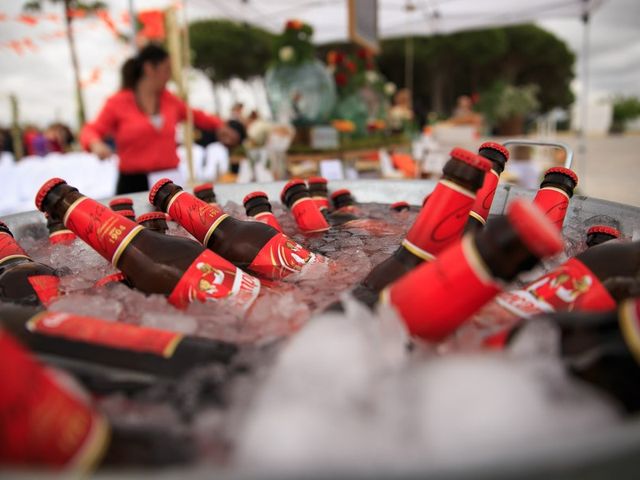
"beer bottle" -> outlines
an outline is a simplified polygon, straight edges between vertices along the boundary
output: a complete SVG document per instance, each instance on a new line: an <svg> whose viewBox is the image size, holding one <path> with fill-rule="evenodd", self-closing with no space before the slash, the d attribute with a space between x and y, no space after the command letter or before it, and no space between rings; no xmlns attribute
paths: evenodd
<svg viewBox="0 0 640 480"><path fill-rule="evenodd" d="M478 154L483 157L491 161L492 166L485 176L482 187L477 192L475 202L469 214L469 218L465 227L465 232L481 229L486 223L489 213L497 188L499 182L500 174L504 171L505 165L509 158L509 152L503 145L493 142L485 142L479 148Z"/></svg>
<svg viewBox="0 0 640 480"><path fill-rule="evenodd" d="M89 402L89 397L77 388L62 380L59 373L43 366L6 333L0 330L0 350L3 360L0 365L0 440L0 465L16 468L23 467L53 470L76 474L86 474L99 465L128 466L185 464L193 459L193 443L187 435L175 433L161 426L140 424L135 427L113 424Z"/></svg>
<svg viewBox="0 0 640 480"><path fill-rule="evenodd" d="M390 205L390 210L398 212L409 211L410 209L410 204L405 201L400 201L394 203Z"/></svg>
<svg viewBox="0 0 640 480"><path fill-rule="evenodd" d="M56 219L48 215L45 215L47 222L47 228L49 232L49 243L53 245L62 244L66 245L70 244L74 241L76 237L74 233L70 230L65 227L61 219Z"/></svg>
<svg viewBox="0 0 640 480"><path fill-rule="evenodd" d="M500 292L503 285L509 283L527 266L562 250L563 244L560 234L538 209L519 198L510 204L506 216L502 216L488 222L486 228L472 234L467 234L459 241L444 251L432 262L424 263L405 275L385 289L380 296L381 301L390 305L404 322L412 335L428 341L440 341L452 333L472 315Z"/></svg>
<svg viewBox="0 0 640 480"><path fill-rule="evenodd" d="M324 213L328 213L330 207L328 197L329 197L327 183L327 179L323 177L311 177L307 179L307 184L310 195L312 199L320 211Z"/></svg>
<svg viewBox="0 0 640 480"><path fill-rule="evenodd" d="M226 298L234 305L242 309L249 308L260 292L260 281L242 271L223 258L192 240L181 237L164 235L148 230L85 196L59 178L52 178L41 187L36 198L36 207L42 211L63 219L65 225L124 274L128 282L135 288L146 293L156 293L166 295L170 303L182 309L194 300L203 301Z"/></svg>
<svg viewBox="0 0 640 480"><path fill-rule="evenodd" d="M6 224L0 221L0 301L18 303L28 305L46 305L57 296L60 281L56 270L46 265L33 261L16 241Z"/></svg>
<svg viewBox="0 0 640 480"><path fill-rule="evenodd" d="M0 308L0 326L28 349L44 357L47 362L70 371L85 383L91 390L101 392L122 388L126 390L136 390L152 385L156 382L164 379L176 380L195 367L214 363L228 365L239 350L235 345L220 341L180 334L175 332L86 316L60 312L44 311L40 308L8 304L2 304Z"/></svg>
<svg viewBox="0 0 640 480"><path fill-rule="evenodd" d="M279 232L282 233L282 228L274 214L272 212L272 207L270 202L266 193L261 191L255 191L245 196L243 200L243 204L245 208L247 216L271 226Z"/></svg>
<svg viewBox="0 0 640 480"><path fill-rule="evenodd" d="M564 167L554 167L549 169L545 173L544 178L536 195L533 201L557 227L561 231L570 200L578 183L578 179L577 175L574 171Z"/></svg>
<svg viewBox="0 0 640 480"><path fill-rule="evenodd" d="M307 234L327 231L330 227L325 217L311 197L307 186L303 180L299 179L293 179L284 186L281 195L281 203L291 210L297 225L301 232Z"/></svg>
<svg viewBox="0 0 640 480"><path fill-rule="evenodd" d="M621 237L620 231L613 227L605 225L593 225L588 229L587 234L587 238L586 243L587 247L592 247L608 241L616 239Z"/></svg>
<svg viewBox="0 0 640 480"><path fill-rule="evenodd" d="M135 221L135 212L133 206L133 199L126 197L119 197L110 201L109 205L112 210L117 212L130 220Z"/></svg>
<svg viewBox="0 0 640 480"><path fill-rule="evenodd" d="M640 323L640 298L624 300L616 309L600 312L570 312L556 313L531 319L518 325L508 334L501 337L509 344L515 343L520 336L525 334L529 325L541 322L549 322L554 329L559 332L560 357L571 374L597 387L616 398L626 409L629 413L636 413L640 408ZM495 343L491 347L500 346Z"/></svg>
<svg viewBox="0 0 640 480"><path fill-rule="evenodd" d="M491 165L488 160L473 153L456 147L451 152L451 159L444 165L443 176L428 199L428 206L423 207L399 248L388 258L373 268L358 288L359 292L364 293L363 288L376 293L425 261L431 261L442 251L460 238L475 200L475 192L482 186L485 174Z"/></svg>
<svg viewBox="0 0 640 480"><path fill-rule="evenodd" d="M138 224L148 229L159 233L166 234L168 230L168 227L166 219L166 215L162 212L150 212L140 215L136 220Z"/></svg>
<svg viewBox="0 0 640 480"><path fill-rule="evenodd" d="M201 200L211 205L218 206L217 201L216 195L214 191L214 184L209 182L195 186L193 191L195 196Z"/></svg>
<svg viewBox="0 0 640 480"><path fill-rule="evenodd" d="M270 279L280 279L299 271L307 264L322 260L274 228L261 222L241 221L226 214L219 208L208 204L188 193L169 179L161 179L152 188L149 195L149 202L167 213L206 247L237 266Z"/></svg>
<svg viewBox="0 0 640 480"><path fill-rule="evenodd" d="M619 240L611 240L596 246L591 247L570 259L555 269L521 289L503 293L497 299L498 304L519 317L524 318L543 313L558 311L583 310L588 311L608 311L616 308L616 302L632 296L640 286L640 241L630 242Z"/></svg>

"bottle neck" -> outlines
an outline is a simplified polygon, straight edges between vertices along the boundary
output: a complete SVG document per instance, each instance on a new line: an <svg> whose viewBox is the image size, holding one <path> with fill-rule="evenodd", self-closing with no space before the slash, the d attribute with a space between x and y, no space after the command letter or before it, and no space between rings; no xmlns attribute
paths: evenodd
<svg viewBox="0 0 640 480"><path fill-rule="evenodd" d="M83 196L74 188L66 184L62 184L53 188L48 194L43 203L43 207L47 213L63 219L64 224L68 228L116 267L122 254L134 237L143 230L143 227L92 199Z"/></svg>
<svg viewBox="0 0 640 480"><path fill-rule="evenodd" d="M30 262L32 261L26 252L20 246L13 237L12 235L4 231L0 231L0 268L4 268L10 265L14 265L19 263Z"/></svg>
<svg viewBox="0 0 640 480"><path fill-rule="evenodd" d="M154 200L154 204L170 215L172 219L180 224L201 243L206 246L214 231L221 225L223 221L231 217L223 212L219 207L211 205L186 192L174 184L170 183L162 187L158 192Z"/></svg>

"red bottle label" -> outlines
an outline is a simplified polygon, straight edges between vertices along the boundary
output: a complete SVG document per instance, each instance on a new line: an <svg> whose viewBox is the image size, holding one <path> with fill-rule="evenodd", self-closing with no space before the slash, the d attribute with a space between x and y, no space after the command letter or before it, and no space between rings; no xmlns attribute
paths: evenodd
<svg viewBox="0 0 640 480"><path fill-rule="evenodd" d="M57 381L53 374L38 363L6 334L0 332L0 350L3 360L0 365L0 450L0 463L6 465L58 468L68 468L87 470L99 460L108 442L108 427L103 418L75 393Z"/></svg>
<svg viewBox="0 0 640 480"><path fill-rule="evenodd" d="M325 210L329 210L330 206L328 198L320 196L313 196L312 199L320 211Z"/></svg>
<svg viewBox="0 0 640 480"><path fill-rule="evenodd" d="M538 191L533 201L534 204L543 211L549 220L556 225L559 230L562 230L564 220L569 204L569 196L563 190L553 187L544 187Z"/></svg>
<svg viewBox="0 0 640 480"><path fill-rule="evenodd" d="M282 234L277 234L269 240L256 256L248 269L257 274L272 279L281 279L293 273L298 273L306 264L317 262L317 257L299 244Z"/></svg>
<svg viewBox="0 0 640 480"><path fill-rule="evenodd" d="M485 176L484 182L482 186L478 191L476 197L475 202L469 214L483 224L485 224L496 192L499 181L499 175L495 170L491 169Z"/></svg>
<svg viewBox="0 0 640 480"><path fill-rule="evenodd" d="M65 226L74 232L102 256L116 266L123 251L138 233L142 231L143 227L115 212L96 201L86 197L82 197L72 204L65 213L64 220Z"/></svg>
<svg viewBox="0 0 640 480"><path fill-rule="evenodd" d="M457 244L448 249L434 262L424 263L395 282L382 293L383 301L390 303L405 322L410 333L429 341L439 341L451 334L466 320L500 291L478 253L471 236L466 236Z"/></svg>
<svg viewBox="0 0 640 480"><path fill-rule="evenodd" d="M65 229L54 232L49 235L49 240L50 244L63 244L67 245L71 243L76 239L76 235L70 230Z"/></svg>
<svg viewBox="0 0 640 480"><path fill-rule="evenodd" d="M168 205L167 210L173 220L182 226L202 244L206 246L214 230L218 227L222 221L228 217L220 208L211 205L184 191L178 191L172 198Z"/></svg>
<svg viewBox="0 0 640 480"><path fill-rule="evenodd" d="M326 220L312 199L308 197L304 197L294 202L291 208L293 214L296 222L301 231L309 233L327 231L330 227Z"/></svg>
<svg viewBox="0 0 640 480"><path fill-rule="evenodd" d="M446 180L440 180L429 198L427 208L423 208L408 233L402 245L413 254L425 260L431 260L446 248L461 237L471 209L474 203L475 197L474 193Z"/></svg>
<svg viewBox="0 0 640 480"><path fill-rule="evenodd" d="M253 218L256 220L271 226L277 230L277 231L282 233L282 228L279 223L275 216L274 216L272 212L263 212L256 214Z"/></svg>
<svg viewBox="0 0 640 480"><path fill-rule="evenodd" d="M28 277L28 280L43 305L48 306L52 300L56 298L59 294L60 278L54 275L35 275Z"/></svg>
<svg viewBox="0 0 640 480"><path fill-rule="evenodd" d="M548 313L558 311L608 311L616 308L616 303L609 293L596 276L579 260L572 258L556 269L521 290L502 293L497 300L498 304L521 318L525 318L542 313Z"/></svg>
<svg viewBox="0 0 640 480"><path fill-rule="evenodd" d="M125 276L122 272L118 272L113 274L105 276L94 283L93 288L99 288L109 284L122 282L125 278Z"/></svg>
<svg viewBox="0 0 640 480"><path fill-rule="evenodd" d="M11 235L5 232L0 232L0 263L7 261L14 258L29 258L27 254L19 245Z"/></svg>
<svg viewBox="0 0 640 480"><path fill-rule="evenodd" d="M194 261L177 284L168 298L169 302L179 308L184 308L190 303L194 301L202 302L219 299L230 298L236 306L244 310L248 309L253 303L259 294L261 285L258 279L244 272L210 250L204 250Z"/></svg>
<svg viewBox="0 0 640 480"><path fill-rule="evenodd" d="M56 312L44 312L29 320L27 327L31 332L82 342L125 350L152 354L166 358L170 358L182 339L182 335L174 332L163 330L138 326L95 318Z"/></svg>

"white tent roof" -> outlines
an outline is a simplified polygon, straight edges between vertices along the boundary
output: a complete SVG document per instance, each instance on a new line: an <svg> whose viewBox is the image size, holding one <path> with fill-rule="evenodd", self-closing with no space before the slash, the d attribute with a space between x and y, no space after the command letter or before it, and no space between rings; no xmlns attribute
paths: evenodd
<svg viewBox="0 0 640 480"><path fill-rule="evenodd" d="M537 21L549 18L578 17L599 7L605 0L379 0L379 33L382 38L412 34L425 35ZM217 17L249 22L275 32L281 31L286 20L296 18L311 24L315 30L315 43L347 39L347 0L184 0L190 18ZM136 7L141 7L145 0L136 0ZM408 10L406 5L412 5L412 9Z"/></svg>

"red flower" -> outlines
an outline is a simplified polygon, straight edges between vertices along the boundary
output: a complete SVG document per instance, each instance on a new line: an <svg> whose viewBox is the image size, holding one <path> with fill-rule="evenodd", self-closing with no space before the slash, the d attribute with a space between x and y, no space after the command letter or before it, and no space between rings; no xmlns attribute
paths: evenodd
<svg viewBox="0 0 640 480"><path fill-rule="evenodd" d="M346 68L352 73L356 73L357 69L355 64L351 61L347 61L345 64Z"/></svg>
<svg viewBox="0 0 640 480"><path fill-rule="evenodd" d="M348 80L346 74L342 72L337 72L334 77L337 86L342 87L346 85Z"/></svg>
<svg viewBox="0 0 640 480"><path fill-rule="evenodd" d="M370 51L366 49L362 48L360 48L356 53L357 57L361 59L366 60L370 58L372 56Z"/></svg>
<svg viewBox="0 0 640 480"><path fill-rule="evenodd" d="M373 62L369 60L366 64L366 69L369 70L373 70L374 68L374 64Z"/></svg>
<svg viewBox="0 0 640 480"><path fill-rule="evenodd" d="M338 65L343 63L345 59L345 56L343 52L338 51L336 52L335 53L335 63Z"/></svg>

